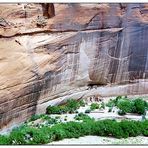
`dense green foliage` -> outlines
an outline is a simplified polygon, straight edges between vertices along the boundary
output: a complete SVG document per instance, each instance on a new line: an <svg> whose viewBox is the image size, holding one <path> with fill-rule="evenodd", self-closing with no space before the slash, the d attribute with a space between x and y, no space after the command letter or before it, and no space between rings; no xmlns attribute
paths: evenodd
<svg viewBox="0 0 148 148"><path fill-rule="evenodd" d="M142 99L140 98L138 98L133 100L126 98L128 97L122 97L120 96L115 99L110 99L110 101L105 105L109 107L109 112L112 110L110 109L116 106L119 110L120 109L118 112L119 115L125 115L127 113L136 113L141 115L146 113L145 112L148 108L148 103Z"/></svg>
<svg viewBox="0 0 148 148"><path fill-rule="evenodd" d="M82 100L80 100L79 103L80 106L85 107L85 102Z"/></svg>
<svg viewBox="0 0 148 148"><path fill-rule="evenodd" d="M111 108L112 107L117 106L118 100L125 98L126 97L119 96L114 99L110 99L106 105L107 106Z"/></svg>
<svg viewBox="0 0 148 148"><path fill-rule="evenodd" d="M76 109L77 110L80 106L79 101L71 99L67 101L66 107L68 108L68 112L70 113L74 113Z"/></svg>
<svg viewBox="0 0 148 148"><path fill-rule="evenodd" d="M85 121L93 119L91 118L87 115L83 113L81 113L77 114L74 118L76 120L82 120Z"/></svg>
<svg viewBox="0 0 148 148"><path fill-rule="evenodd" d="M59 114L66 113L68 110L68 108L63 106L48 106L46 110L46 113L49 114Z"/></svg>
<svg viewBox="0 0 148 148"><path fill-rule="evenodd" d="M145 112L148 108L148 103L140 98L136 99L132 102L134 102L135 110L132 111L139 114L144 114Z"/></svg>
<svg viewBox="0 0 148 148"><path fill-rule="evenodd" d="M126 114L127 113L122 110L119 110L118 112L119 116L120 114L121 116Z"/></svg>
<svg viewBox="0 0 148 148"><path fill-rule="evenodd" d="M27 121L29 122L34 121L42 117L40 116L42 115L32 115L32 117Z"/></svg>
<svg viewBox="0 0 148 148"><path fill-rule="evenodd" d="M9 139L9 137L4 135L0 135L0 145L6 145L10 144Z"/></svg>
<svg viewBox="0 0 148 148"><path fill-rule="evenodd" d="M148 136L148 120L146 120L142 122L138 121L134 121L124 120L120 122L118 122L115 120L111 120L109 119L96 121L91 119L85 119L84 115L80 115L83 116L83 122L70 122L57 124L52 127L44 127L40 129L25 126L15 129L11 132L9 136L0 136L0 144L9 144L20 145L25 144L23 145L32 144L45 144L53 141L65 139L63 138L76 138L87 135L107 136L108 137L109 136L117 138L121 138L134 137L140 135Z"/></svg>
<svg viewBox="0 0 148 148"><path fill-rule="evenodd" d="M101 107L100 104L96 103L92 103L90 107L91 110L99 109Z"/></svg>
<svg viewBox="0 0 148 148"><path fill-rule="evenodd" d="M103 102L102 101L101 106L100 108L105 109L105 103Z"/></svg>
<svg viewBox="0 0 148 148"><path fill-rule="evenodd" d="M43 144L48 143L48 140L49 136L46 130L43 129L45 128L37 129L39 128L34 128L26 126L27 127L19 128L14 130L10 133L9 140L10 144L18 145L21 144Z"/></svg>
<svg viewBox="0 0 148 148"><path fill-rule="evenodd" d="M138 121L124 120L120 121L112 120L108 119L95 121L95 118L90 118L87 114L79 113L73 118L78 121L73 122L59 123L61 122L57 119L61 117L57 117L53 118L45 114L38 115L34 115L24 124L18 128L13 129L10 135L0 135L0 145L15 145L44 144L52 142L52 141L61 140L65 138L76 138L87 135L105 136L108 137L108 136L117 138L121 138L134 137L139 135L148 136L148 121L143 117L143 121ZM122 97L120 96L115 99L108 102L107 106L109 107L109 111L113 111L112 110L115 106L119 109L118 114L120 115L124 115L127 113L136 113L140 114L145 115L148 108L148 103L140 98L131 100L126 97ZM86 106L83 100L78 101L70 99L72 100L68 100L66 104L61 106L48 106L47 110L46 110L48 114L74 113L81 106ZM90 113L90 111L95 109L106 108L104 103L99 104L95 103L91 103L91 110L86 110L85 113ZM40 124L33 122L38 119L42 119L43 123ZM68 119L65 117L65 122Z"/></svg>
<svg viewBox="0 0 148 148"><path fill-rule="evenodd" d="M125 113L129 113L133 111L134 107L134 105L133 101L131 101L128 99L120 99L117 104L117 107Z"/></svg>
<svg viewBox="0 0 148 148"><path fill-rule="evenodd" d="M84 108L85 104L83 100L78 101L73 99L71 99L67 101L65 105L59 106L61 105L57 106L51 106L49 105L46 110L46 113L49 114L57 114L68 113L72 113L76 112L77 109L81 106L83 106Z"/></svg>
<svg viewBox="0 0 148 148"><path fill-rule="evenodd" d="M121 110L126 113L134 113L141 114L139 115L145 114L146 111L148 106L148 103L140 98L139 98L132 100L126 99L118 101L117 107Z"/></svg>

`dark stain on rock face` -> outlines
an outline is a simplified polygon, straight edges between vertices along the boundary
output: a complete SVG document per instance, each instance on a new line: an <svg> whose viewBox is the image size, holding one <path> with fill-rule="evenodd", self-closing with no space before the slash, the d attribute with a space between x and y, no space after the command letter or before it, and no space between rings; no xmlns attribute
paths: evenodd
<svg viewBox="0 0 148 148"><path fill-rule="evenodd" d="M134 24L131 28L131 38L130 36L131 40L130 44L131 46L131 50L133 53L131 57L130 56L128 71L131 72L130 77L130 79L136 78L135 79L139 78L143 78L143 74L142 73L146 72L148 69L148 67L146 67L147 58L148 54L148 45L147 40L148 30L148 26L146 25L142 26L139 24Z"/></svg>
<svg viewBox="0 0 148 148"><path fill-rule="evenodd" d="M0 128L4 128L3 127L8 125L9 123L13 121L17 121L19 119L21 121L23 121L32 115L36 113L36 111L37 103L40 97L41 90L43 90L43 88L44 84L42 80L40 80L36 79L36 82L27 86L27 87L23 89L21 95L20 94L15 96L11 102L6 102L2 104L1 103L0 109L1 107L0 120Z"/></svg>
<svg viewBox="0 0 148 148"><path fill-rule="evenodd" d="M121 30L120 32L118 32L117 44L109 50L111 58L112 56L113 58L111 60L110 65L109 74L112 74L111 81L111 83L114 83L115 81L118 68L120 55L121 49L121 45L123 33Z"/></svg>
<svg viewBox="0 0 148 148"><path fill-rule="evenodd" d="M45 73L43 77L44 82L43 83L43 90L48 89L50 86L51 81L53 73L54 72L49 71Z"/></svg>

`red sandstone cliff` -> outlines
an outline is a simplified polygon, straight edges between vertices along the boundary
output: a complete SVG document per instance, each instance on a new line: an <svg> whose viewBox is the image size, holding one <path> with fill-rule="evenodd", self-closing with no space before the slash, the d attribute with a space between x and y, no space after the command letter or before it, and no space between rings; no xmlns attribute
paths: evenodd
<svg viewBox="0 0 148 148"><path fill-rule="evenodd" d="M21 4L0 4L0 127L1 129L23 121L35 113L40 113L44 112L47 105L57 103L68 98L77 98L86 97L93 94L97 94L104 96L148 94L148 40L148 4L54 4L55 14L54 13L47 19L43 17L43 10L41 4L30 4L25 7ZM87 90L90 84L98 85L97 89Z"/></svg>

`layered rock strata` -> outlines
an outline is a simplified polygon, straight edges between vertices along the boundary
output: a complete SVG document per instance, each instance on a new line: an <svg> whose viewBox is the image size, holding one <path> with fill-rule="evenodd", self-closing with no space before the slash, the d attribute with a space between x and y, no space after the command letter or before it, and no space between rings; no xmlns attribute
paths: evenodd
<svg viewBox="0 0 148 148"><path fill-rule="evenodd" d="M70 98L80 99L93 95L98 95L102 97L124 95L137 95L148 94L148 12L148 4L54 4L55 16L46 20L45 25L37 26L37 18L43 17L42 4L29 4L24 7L22 4L0 4L0 128L3 129L24 121L32 115L36 113L43 113L48 105L61 103ZM95 84L95 88L91 87Z"/></svg>

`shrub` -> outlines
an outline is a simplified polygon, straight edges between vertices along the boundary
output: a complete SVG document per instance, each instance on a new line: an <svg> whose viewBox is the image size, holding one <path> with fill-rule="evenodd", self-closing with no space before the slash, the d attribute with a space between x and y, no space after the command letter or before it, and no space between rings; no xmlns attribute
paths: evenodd
<svg viewBox="0 0 148 148"><path fill-rule="evenodd" d="M67 118L64 118L64 121L67 121Z"/></svg>
<svg viewBox="0 0 148 148"><path fill-rule="evenodd" d="M124 100L128 98L123 96L119 96L114 99L110 99L108 103L107 102L106 106L111 107L117 106L118 103L121 99Z"/></svg>
<svg viewBox="0 0 148 148"><path fill-rule="evenodd" d="M10 143L11 144L16 145L18 145L21 144L19 145L23 144L27 144L27 140L26 142L27 139L25 139L25 129L27 128L22 129L24 128L16 128L18 129L14 129L11 133L9 137Z"/></svg>
<svg viewBox="0 0 148 148"><path fill-rule="evenodd" d="M90 110L85 110L85 113L90 113L92 111Z"/></svg>
<svg viewBox="0 0 148 148"><path fill-rule="evenodd" d="M52 142L54 140L54 136L51 131L51 128L49 127L44 127L40 129L42 133L45 133L43 134L47 137L43 137L46 138L46 143Z"/></svg>
<svg viewBox="0 0 148 148"><path fill-rule="evenodd" d="M81 113L80 113L73 118L76 120L81 120L86 121L87 120L91 120L91 119L88 115Z"/></svg>
<svg viewBox="0 0 148 148"><path fill-rule="evenodd" d="M126 98L120 98L120 100L118 100L117 105L117 107L121 110L122 110L122 112L120 111L118 112L122 114L123 113L132 113L145 114L145 112L148 106L148 103L140 98L133 100L129 100Z"/></svg>
<svg viewBox="0 0 148 148"><path fill-rule="evenodd" d="M15 145L30 144L43 144L48 143L48 135L40 129L33 128L29 127L23 127L15 129L11 132L11 133L9 137L10 143L11 144Z"/></svg>
<svg viewBox="0 0 148 148"><path fill-rule="evenodd" d="M59 106L60 110L60 113L63 114L68 112L68 107L64 105L63 106Z"/></svg>
<svg viewBox="0 0 148 148"><path fill-rule="evenodd" d="M46 109L46 113L49 114L61 114L61 110L60 110L59 106L48 106Z"/></svg>
<svg viewBox="0 0 148 148"><path fill-rule="evenodd" d="M75 113L79 113L76 109Z"/></svg>
<svg viewBox="0 0 148 148"><path fill-rule="evenodd" d="M43 144L48 143L49 139L48 138L48 134L47 134L45 129L43 133L43 129L39 130L41 129L29 128L26 133L28 135L33 139L28 141L30 142L26 143L29 144Z"/></svg>
<svg viewBox="0 0 148 148"><path fill-rule="evenodd" d="M121 116L126 114L127 113L122 110L119 110L118 112L119 116L120 114Z"/></svg>
<svg viewBox="0 0 148 148"><path fill-rule="evenodd" d="M121 127L119 126L118 122L114 121L116 120L111 120L107 119L103 121L103 128L104 136L109 136L118 138L122 138L122 136L123 132Z"/></svg>
<svg viewBox="0 0 148 148"><path fill-rule="evenodd" d="M73 113L81 106L85 106L85 104L83 100L78 101L76 100L71 99L67 101L66 105L60 106L48 106L46 109L46 113L49 114L60 114L70 112L68 113Z"/></svg>
<svg viewBox="0 0 148 148"><path fill-rule="evenodd" d="M68 110L69 109L65 106L48 106L46 109L46 113L49 114L59 114L66 113Z"/></svg>
<svg viewBox="0 0 148 148"><path fill-rule="evenodd" d="M80 106L85 107L85 102L82 100L80 100L79 103Z"/></svg>
<svg viewBox="0 0 148 148"><path fill-rule="evenodd" d="M97 103L92 103L90 107L91 110L99 109L100 107L101 106Z"/></svg>
<svg viewBox="0 0 148 148"><path fill-rule="evenodd" d="M79 108L79 102L75 100L71 99L69 100L68 100L66 105L68 109L68 110L70 113L74 113L75 110Z"/></svg>
<svg viewBox="0 0 148 148"><path fill-rule="evenodd" d="M80 123L72 122L73 121L69 122L66 124L64 129L65 129L67 136L67 137L72 138L77 138L81 136L82 136L83 132L82 134L81 129L82 125Z"/></svg>
<svg viewBox="0 0 148 148"><path fill-rule="evenodd" d="M105 109L105 103L103 102L102 101L101 106L100 108Z"/></svg>
<svg viewBox="0 0 148 148"><path fill-rule="evenodd" d="M141 127L142 133L144 136L148 136L148 120L143 120L145 121L141 122Z"/></svg>
<svg viewBox="0 0 148 148"><path fill-rule="evenodd" d="M113 107L109 107L109 108L108 112L112 112Z"/></svg>
<svg viewBox="0 0 148 148"><path fill-rule="evenodd" d="M0 145L9 145L10 143L8 136L4 135L0 135Z"/></svg>
<svg viewBox="0 0 148 148"><path fill-rule="evenodd" d="M123 129L124 133L125 134L121 137L127 138L128 137L133 137L137 136L141 134L141 130L139 124L138 123L140 122L136 121L138 122L134 121L122 120L124 121L119 122L120 127Z"/></svg>
<svg viewBox="0 0 148 148"><path fill-rule="evenodd" d="M133 112L140 114L144 114L147 107L148 107L148 103L145 101L139 98L137 99L135 99L134 102L135 110Z"/></svg>
<svg viewBox="0 0 148 148"><path fill-rule="evenodd" d="M42 115L32 115L32 117L27 121L29 122L34 121L42 117L40 116Z"/></svg>
<svg viewBox="0 0 148 148"><path fill-rule="evenodd" d="M108 107L114 107L115 105L114 100L110 99L106 105Z"/></svg>
<svg viewBox="0 0 148 148"><path fill-rule="evenodd" d="M49 124L56 124L57 122L58 121L54 118L48 117L50 118L46 118L46 120L48 123Z"/></svg>
<svg viewBox="0 0 148 148"><path fill-rule="evenodd" d="M67 136L64 129L59 128L55 128L50 131L52 131L52 135L54 135L54 141L62 140L63 139L67 137Z"/></svg>
<svg viewBox="0 0 148 148"><path fill-rule="evenodd" d="M120 99L122 100L118 101L117 106L121 111L122 109L122 113L128 113L133 111L133 109L134 105L132 101L125 99ZM121 113L121 112L120 111L120 113Z"/></svg>

